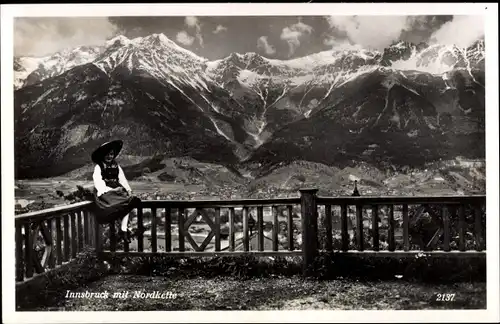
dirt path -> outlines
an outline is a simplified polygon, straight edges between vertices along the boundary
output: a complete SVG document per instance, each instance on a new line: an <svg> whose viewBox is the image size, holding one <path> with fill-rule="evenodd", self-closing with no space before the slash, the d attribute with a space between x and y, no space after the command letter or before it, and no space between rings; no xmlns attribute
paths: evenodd
<svg viewBox="0 0 500 324"><path fill-rule="evenodd" d="M486 307L486 283L465 283L439 286L419 283L410 283L402 281L382 282L363 282L348 280L317 281L309 280L305 281L299 277L285 278L258 278L246 280L224 277L209 279L171 279L163 277L153 277L130 275L116 275L107 277L88 286L71 292L109 292L109 298L62 298L61 304L49 310L82 311L128 311L195 310L289 310L324 309L336 310L361 309L481 309ZM444 293L455 294L453 301L443 302L436 301L435 293ZM133 298L136 291L140 293L152 293L157 292L157 296ZM128 296L113 296L113 293L128 292Z"/></svg>

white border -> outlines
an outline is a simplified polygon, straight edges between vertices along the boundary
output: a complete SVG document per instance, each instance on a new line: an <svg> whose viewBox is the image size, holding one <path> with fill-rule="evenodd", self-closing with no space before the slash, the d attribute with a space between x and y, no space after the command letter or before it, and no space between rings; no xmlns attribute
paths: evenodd
<svg viewBox="0 0 500 324"><path fill-rule="evenodd" d="M218 322L222 321L281 322L313 321L318 322L350 322L354 321L393 322L470 322L496 322L500 320L499 309L499 220L498 181L499 177L498 124L498 3L473 4L419 3L397 4L390 3L334 4L282 4L232 4L218 3L214 4L89 4L1 5L1 11L2 107L1 111L2 129L2 221L3 305L3 321L7 323L42 323L42 316L47 323L106 322L138 323L145 322ZM13 214L14 200L13 92L13 17L24 16L150 16L197 16L278 15L303 16L312 15L321 16L328 15L406 15L429 14L484 15L486 22L486 117L487 205L487 245L488 249L487 266L487 295L488 309L484 311L296 311L227 311L125 312L15 312L14 283L14 227Z"/></svg>
<svg viewBox="0 0 500 324"><path fill-rule="evenodd" d="M376 4L370 3L335 4L311 3L306 4L300 3L264 3L260 4L242 3L207 3L165 4L158 3L154 4L43 4L1 5L9 10L11 16L60 17L79 16L77 17L116 16L184 16L188 15L195 16L298 16L357 15L424 15L428 14L483 15L487 6L490 14L494 12L497 5L486 3L463 3L459 4L437 3L399 3L380 3Z"/></svg>

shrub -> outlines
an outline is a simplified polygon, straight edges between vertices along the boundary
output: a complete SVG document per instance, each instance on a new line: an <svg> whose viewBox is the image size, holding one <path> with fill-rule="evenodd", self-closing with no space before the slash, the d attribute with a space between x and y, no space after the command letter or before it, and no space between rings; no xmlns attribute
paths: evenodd
<svg viewBox="0 0 500 324"><path fill-rule="evenodd" d="M312 278L324 280L347 278L362 280L395 280L397 276L401 276L401 280L437 283L468 281L486 281L486 265L485 258L443 258L429 257L423 253L414 257L405 257L401 258L345 255L340 253L321 252L312 266ZM107 261L120 273L130 273L144 275L193 278L200 277L211 278L219 276L232 276L243 280L258 277L293 276L302 274L302 257L298 256L290 257L264 257L260 258L250 255L235 257L198 257L177 259L165 257L114 258L108 257Z"/></svg>
<svg viewBox="0 0 500 324"><path fill-rule="evenodd" d="M315 270L315 277L322 279L333 279L341 277L346 277L364 280L394 280L396 275L401 276L403 280L416 281L420 281L432 283L453 283L463 281L486 281L486 259L481 257L467 258L442 258L429 256L424 253L419 254L414 257L403 257L399 258L391 257L346 255L339 253L321 253L314 264Z"/></svg>
<svg viewBox="0 0 500 324"><path fill-rule="evenodd" d="M171 278L177 278L181 277L194 278L200 277L211 278L219 276L231 276L242 279L248 279L258 277L272 277L280 275L295 275L301 273L301 257L274 257L260 258L250 255L235 257L201 257L185 258L151 257L129 258L118 258L108 257L107 261L111 264L113 269L120 269L119 273L130 273L142 275L163 276L168 276Z"/></svg>
<svg viewBox="0 0 500 324"><path fill-rule="evenodd" d="M62 303L67 290L73 290L81 287L101 278L109 273L109 269L105 263L97 259L93 250L86 250L75 259L68 264L41 275L28 282L16 287L16 309L24 311L44 310L48 307L57 306Z"/></svg>
<svg viewBox="0 0 500 324"><path fill-rule="evenodd" d="M298 180L300 182L304 182L306 181L306 177L304 175L300 174L298 175L296 175L291 178Z"/></svg>
<svg viewBox="0 0 500 324"><path fill-rule="evenodd" d="M164 172L159 175L158 174L158 179L162 181L166 181L170 182L175 180L176 178L176 176L174 175L172 175L167 172Z"/></svg>
<svg viewBox="0 0 500 324"><path fill-rule="evenodd" d="M70 203L74 203L82 201L93 200L93 195L94 197L93 191L89 188L85 188L79 185L77 185L77 190L70 193L64 196L64 199L70 202Z"/></svg>

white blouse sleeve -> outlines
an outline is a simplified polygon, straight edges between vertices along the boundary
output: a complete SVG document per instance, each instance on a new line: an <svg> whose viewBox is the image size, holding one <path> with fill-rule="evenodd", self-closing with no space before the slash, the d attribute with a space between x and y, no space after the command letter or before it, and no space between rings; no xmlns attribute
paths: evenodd
<svg viewBox="0 0 500 324"><path fill-rule="evenodd" d="M121 167L119 166L118 165L119 171L119 176L118 174L120 184L128 191L129 191L130 193L131 189L123 171Z"/></svg>
<svg viewBox="0 0 500 324"><path fill-rule="evenodd" d="M97 192L97 196L100 196L111 189L112 188L107 187L106 184L102 178L100 165L96 165L94 171L93 175L94 187L96 188Z"/></svg>

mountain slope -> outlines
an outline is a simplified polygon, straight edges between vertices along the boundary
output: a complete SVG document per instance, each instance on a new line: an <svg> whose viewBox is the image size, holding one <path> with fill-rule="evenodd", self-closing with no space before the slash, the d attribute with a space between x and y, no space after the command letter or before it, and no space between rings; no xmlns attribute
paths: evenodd
<svg viewBox="0 0 500 324"><path fill-rule="evenodd" d="M428 162L440 159L450 159L460 155L471 157L484 157L484 88L467 79L467 74L462 71L455 71L450 82L456 83L456 88L449 89L440 77L428 75L425 83L418 79L424 75L396 75L393 71L381 69L357 79L350 84L335 89L331 100L316 108L317 112L309 117L293 123L275 133L272 139L257 149L249 162L258 162L276 163L301 159L340 166L348 165L353 161L364 161L385 166L394 164L399 165L421 166Z"/></svg>
<svg viewBox="0 0 500 324"><path fill-rule="evenodd" d="M16 115L23 117L16 120L16 163L19 167L18 171L28 177L34 177L46 174L63 173L87 163L91 152L99 143L117 137L126 140L125 152L129 154L142 155L150 155L159 151L174 156L178 154L187 154L200 159L230 163L237 160L225 138L219 134L211 121L194 105L172 86L165 85L161 86L148 74L127 78L119 68L108 76L92 63L72 70L54 79L48 80L31 87L26 87L16 93L15 99L18 109ZM168 99L159 104L155 96L163 96L168 95Z"/></svg>
<svg viewBox="0 0 500 324"><path fill-rule="evenodd" d="M40 177L64 173L89 162L90 151L99 143L115 137L124 138L126 154L138 155L165 154L169 156L190 156L201 161L246 166L262 162L266 165L299 159L341 166L360 160L384 166L421 165L430 161L458 156L484 157L484 41L480 40L466 49L437 45L397 43L380 52L361 50L333 50L285 61L267 59L255 53L240 54L234 53L223 59L211 62L179 46L160 33L130 40L120 36L99 47L84 47L53 55L50 59L15 58L16 79L21 88L15 91L16 177ZM25 80L21 77L31 71Z"/></svg>

